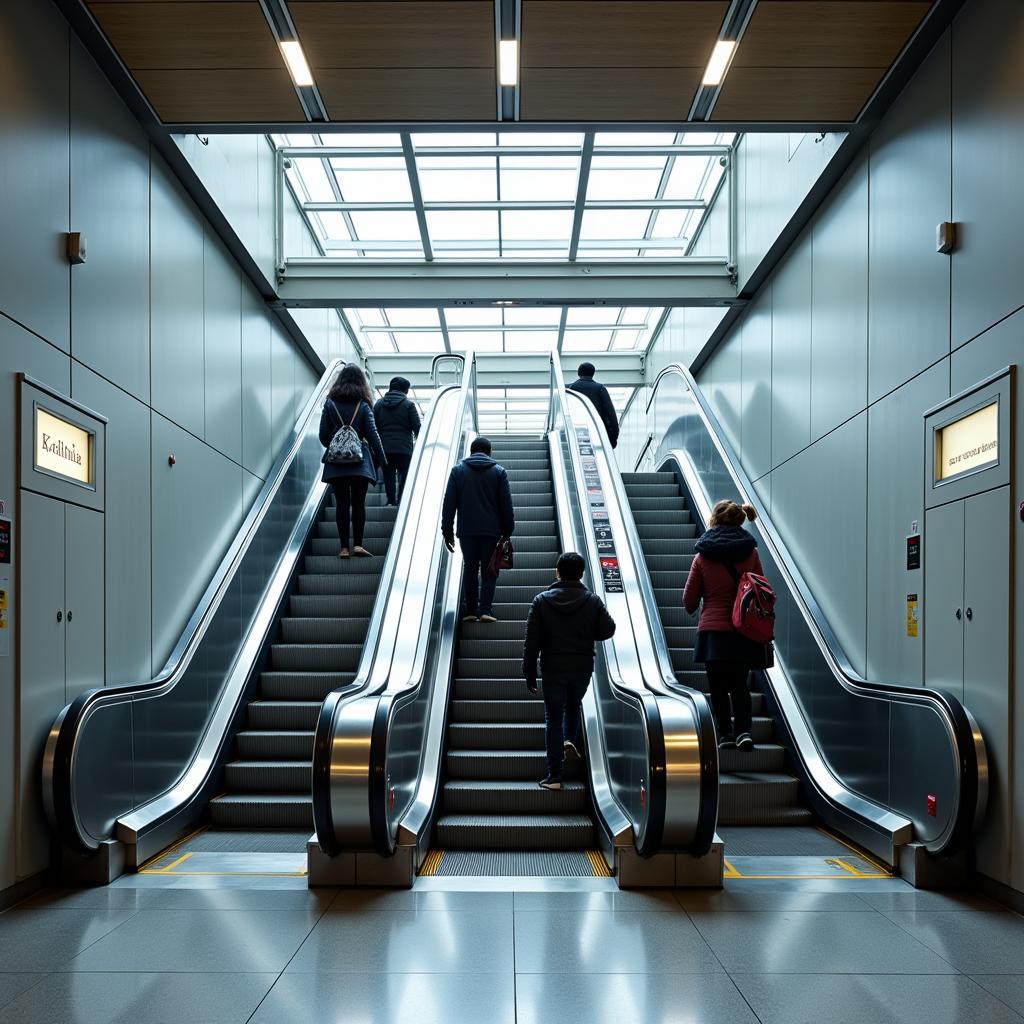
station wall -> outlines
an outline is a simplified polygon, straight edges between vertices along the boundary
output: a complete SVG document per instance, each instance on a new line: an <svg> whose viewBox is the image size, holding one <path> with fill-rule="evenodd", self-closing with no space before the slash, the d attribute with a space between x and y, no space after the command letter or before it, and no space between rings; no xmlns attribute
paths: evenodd
<svg viewBox="0 0 1024 1024"><path fill-rule="evenodd" d="M104 582L97 599L105 603L105 678L107 685L149 678L160 669L323 367L311 365L234 262L53 5L39 0L7 0L0 15L0 467L0 496L12 512L16 505L16 374L25 372L109 417ZM0 658L0 892L47 867L37 843L18 833L21 775L33 800L38 796L18 728L21 699L14 644L10 656ZM237 152L231 170L235 201L248 219L243 239L262 237L272 216L260 190L258 147L266 141L248 137L252 161ZM299 321L322 360L348 355L347 343L324 309ZM64 233L73 230L87 235L88 262L71 268L64 256ZM0 575L18 575L16 563L0 568ZM11 612L12 631L18 628L16 605Z"/></svg>
<svg viewBox="0 0 1024 1024"><path fill-rule="evenodd" d="M1009 364L1024 370L1024 196L1019 185L1024 153L1024 8L991 0L968 0L855 162L699 374L698 378L854 666L869 678L920 685L923 680L923 639L906 636L906 595L919 589L920 574L905 568L905 539L914 520L924 525L923 412ZM989 875L1024 892L1024 721L1024 700L1015 701L1012 686L1003 703L1010 727L986 729L996 779L990 826L1010 836L1005 856L979 866ZM706 310L676 310L648 357L649 380L667 363L690 363L706 338ZM620 465L629 469L647 438L647 389L630 405L620 446ZM1015 506L1024 495L1024 409L1018 375ZM1024 681L1024 599L1015 601L1015 682ZM950 256L936 253L936 225L956 221L960 244ZM1024 527L1014 514L1017 592L1024 580Z"/></svg>

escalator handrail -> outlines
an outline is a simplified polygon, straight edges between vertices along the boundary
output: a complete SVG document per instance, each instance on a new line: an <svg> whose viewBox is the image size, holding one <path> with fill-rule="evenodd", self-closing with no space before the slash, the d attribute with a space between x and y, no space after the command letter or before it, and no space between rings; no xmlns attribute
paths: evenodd
<svg viewBox="0 0 1024 1024"><path fill-rule="evenodd" d="M312 768L312 801L315 832L321 850L329 856L337 856L341 849L333 822L331 795L332 766L334 761L336 721L342 707L357 696L371 696L369 680L382 677L383 687L388 685L388 673L376 670L379 659L387 658L389 666L394 657L394 644L401 640L400 631L385 651L379 642L389 600L395 598L391 582L395 574L406 531L419 522L419 510L412 498L416 491L430 438L441 397L452 390L461 390L455 421L462 428L470 395L475 399L476 360L467 354L464 364L462 383L443 387L435 396L422 429L405 487L406 500L401 503L369 626L365 638L355 681L328 694L321 705L315 731ZM371 787L382 784L376 773L383 772L381 764L370 762L369 768ZM372 730L367 742L367 754L372 747Z"/></svg>
<svg viewBox="0 0 1024 1024"><path fill-rule="evenodd" d="M959 766L959 801L954 823L941 849L933 852L952 852L961 848L983 816L987 797L987 758L984 740L977 725L965 707L953 696L937 689L869 680L856 672L780 535L709 403L689 370L680 364L670 364L660 371L651 388L647 406L649 412L662 380L669 375L681 376L694 400L694 405L740 496L757 509L759 530L775 561L785 576L785 582L831 671L843 687L854 694L929 707L941 715L954 742Z"/></svg>
<svg viewBox="0 0 1024 1024"><path fill-rule="evenodd" d="M651 787L649 820L655 823L648 836L645 828L637 838L638 849L643 856L657 851L662 842L668 810L667 777L667 756L663 721L655 695L685 701L690 705L699 744L700 776L699 809L690 848L697 857L707 852L714 840L718 811L718 751L713 719L705 694L678 683L674 676L657 606L641 550L639 538L620 474L610 454L611 448L604 425L590 402L566 388L558 360L552 357L552 398L557 395L560 408L548 418L552 426L559 412L564 419L568 436L572 472L581 495L586 493L586 483L579 451L575 443L575 422L570 406L570 398L577 400L580 409L588 418L588 429L596 435L600 447L607 456L611 493L604 496L607 502L615 502L625 531L624 546L629 551L639 585L638 592L627 595L629 606L639 596L641 606L639 615L629 615L635 629L641 619L657 663L656 671L650 672L646 659L641 658L639 665L643 686L652 696L641 701L647 722L651 761L649 776ZM610 671L610 682L619 693L635 695L620 676ZM595 573L595 590L601 575ZM605 658L610 667L615 658Z"/></svg>
<svg viewBox="0 0 1024 1024"><path fill-rule="evenodd" d="M310 418L317 415L335 375L346 362L337 358L329 364L301 410L287 444L273 464L263 485L161 671L151 679L86 690L59 713L47 737L43 769L43 796L47 815L66 846L88 852L97 849L97 843L81 825L74 798L73 773L78 742L90 718L98 709L143 697L158 698L172 691L188 669L271 507L306 437Z"/></svg>

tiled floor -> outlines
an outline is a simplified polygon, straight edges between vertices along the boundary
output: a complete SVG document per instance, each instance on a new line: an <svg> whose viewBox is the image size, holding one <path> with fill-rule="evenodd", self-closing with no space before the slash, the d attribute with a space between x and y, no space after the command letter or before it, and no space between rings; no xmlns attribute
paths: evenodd
<svg viewBox="0 0 1024 1024"><path fill-rule="evenodd" d="M621 1024L848 1024L1002 1024L1024 1019L1024 919L976 895L916 892L898 880L873 878L729 879L723 891L618 892L610 879L423 879L413 891L308 891L300 878L264 876L185 876L131 875L106 888L44 894L0 915L0 1024L95 1024L331 1022L446 1024Z"/></svg>

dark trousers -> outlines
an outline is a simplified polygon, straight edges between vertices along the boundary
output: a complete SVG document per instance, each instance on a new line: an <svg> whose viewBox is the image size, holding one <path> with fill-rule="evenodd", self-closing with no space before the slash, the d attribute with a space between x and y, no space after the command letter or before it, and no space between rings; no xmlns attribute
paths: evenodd
<svg viewBox="0 0 1024 1024"><path fill-rule="evenodd" d="M397 504L403 493L410 466L412 456L407 454L386 452L387 465L383 467L383 475L388 504Z"/></svg>
<svg viewBox="0 0 1024 1024"><path fill-rule="evenodd" d="M716 660L706 662L705 667L710 689L710 698L720 737L735 736L750 732L752 727L752 703L748 682L749 670L746 663L741 661ZM731 721L735 718L735 731Z"/></svg>
<svg viewBox="0 0 1024 1024"><path fill-rule="evenodd" d="M582 741L582 701L590 681L590 675L576 674L543 675L541 683L545 708L545 731L546 751L549 774L554 777L560 777L562 770L564 741L568 739L580 749Z"/></svg>
<svg viewBox="0 0 1024 1024"><path fill-rule="evenodd" d="M463 614L475 615L490 614L493 610L493 600L498 577L490 577L486 570L488 564L500 538L492 537L467 536L458 538L464 561L463 592Z"/></svg>
<svg viewBox="0 0 1024 1024"><path fill-rule="evenodd" d="M354 546L362 546L366 519L365 503L369 482L365 477L358 476L336 478L330 481L337 505L337 527L341 546L346 549L349 545L349 534L351 529Z"/></svg>

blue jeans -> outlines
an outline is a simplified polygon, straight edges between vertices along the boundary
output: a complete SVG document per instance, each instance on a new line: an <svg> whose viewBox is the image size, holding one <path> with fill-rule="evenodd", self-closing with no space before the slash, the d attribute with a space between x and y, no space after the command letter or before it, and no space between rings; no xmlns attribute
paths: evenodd
<svg viewBox="0 0 1024 1024"><path fill-rule="evenodd" d="M545 710L545 729L546 751L549 775L560 778L562 770L564 740L571 740L581 752L582 734L582 716L581 703L590 682L590 674L555 674L543 676L541 681Z"/></svg>
<svg viewBox="0 0 1024 1024"><path fill-rule="evenodd" d="M486 570L487 566L500 538L496 537L467 536L458 538L464 561L463 594L463 615L480 615L492 613L497 577L490 577Z"/></svg>

